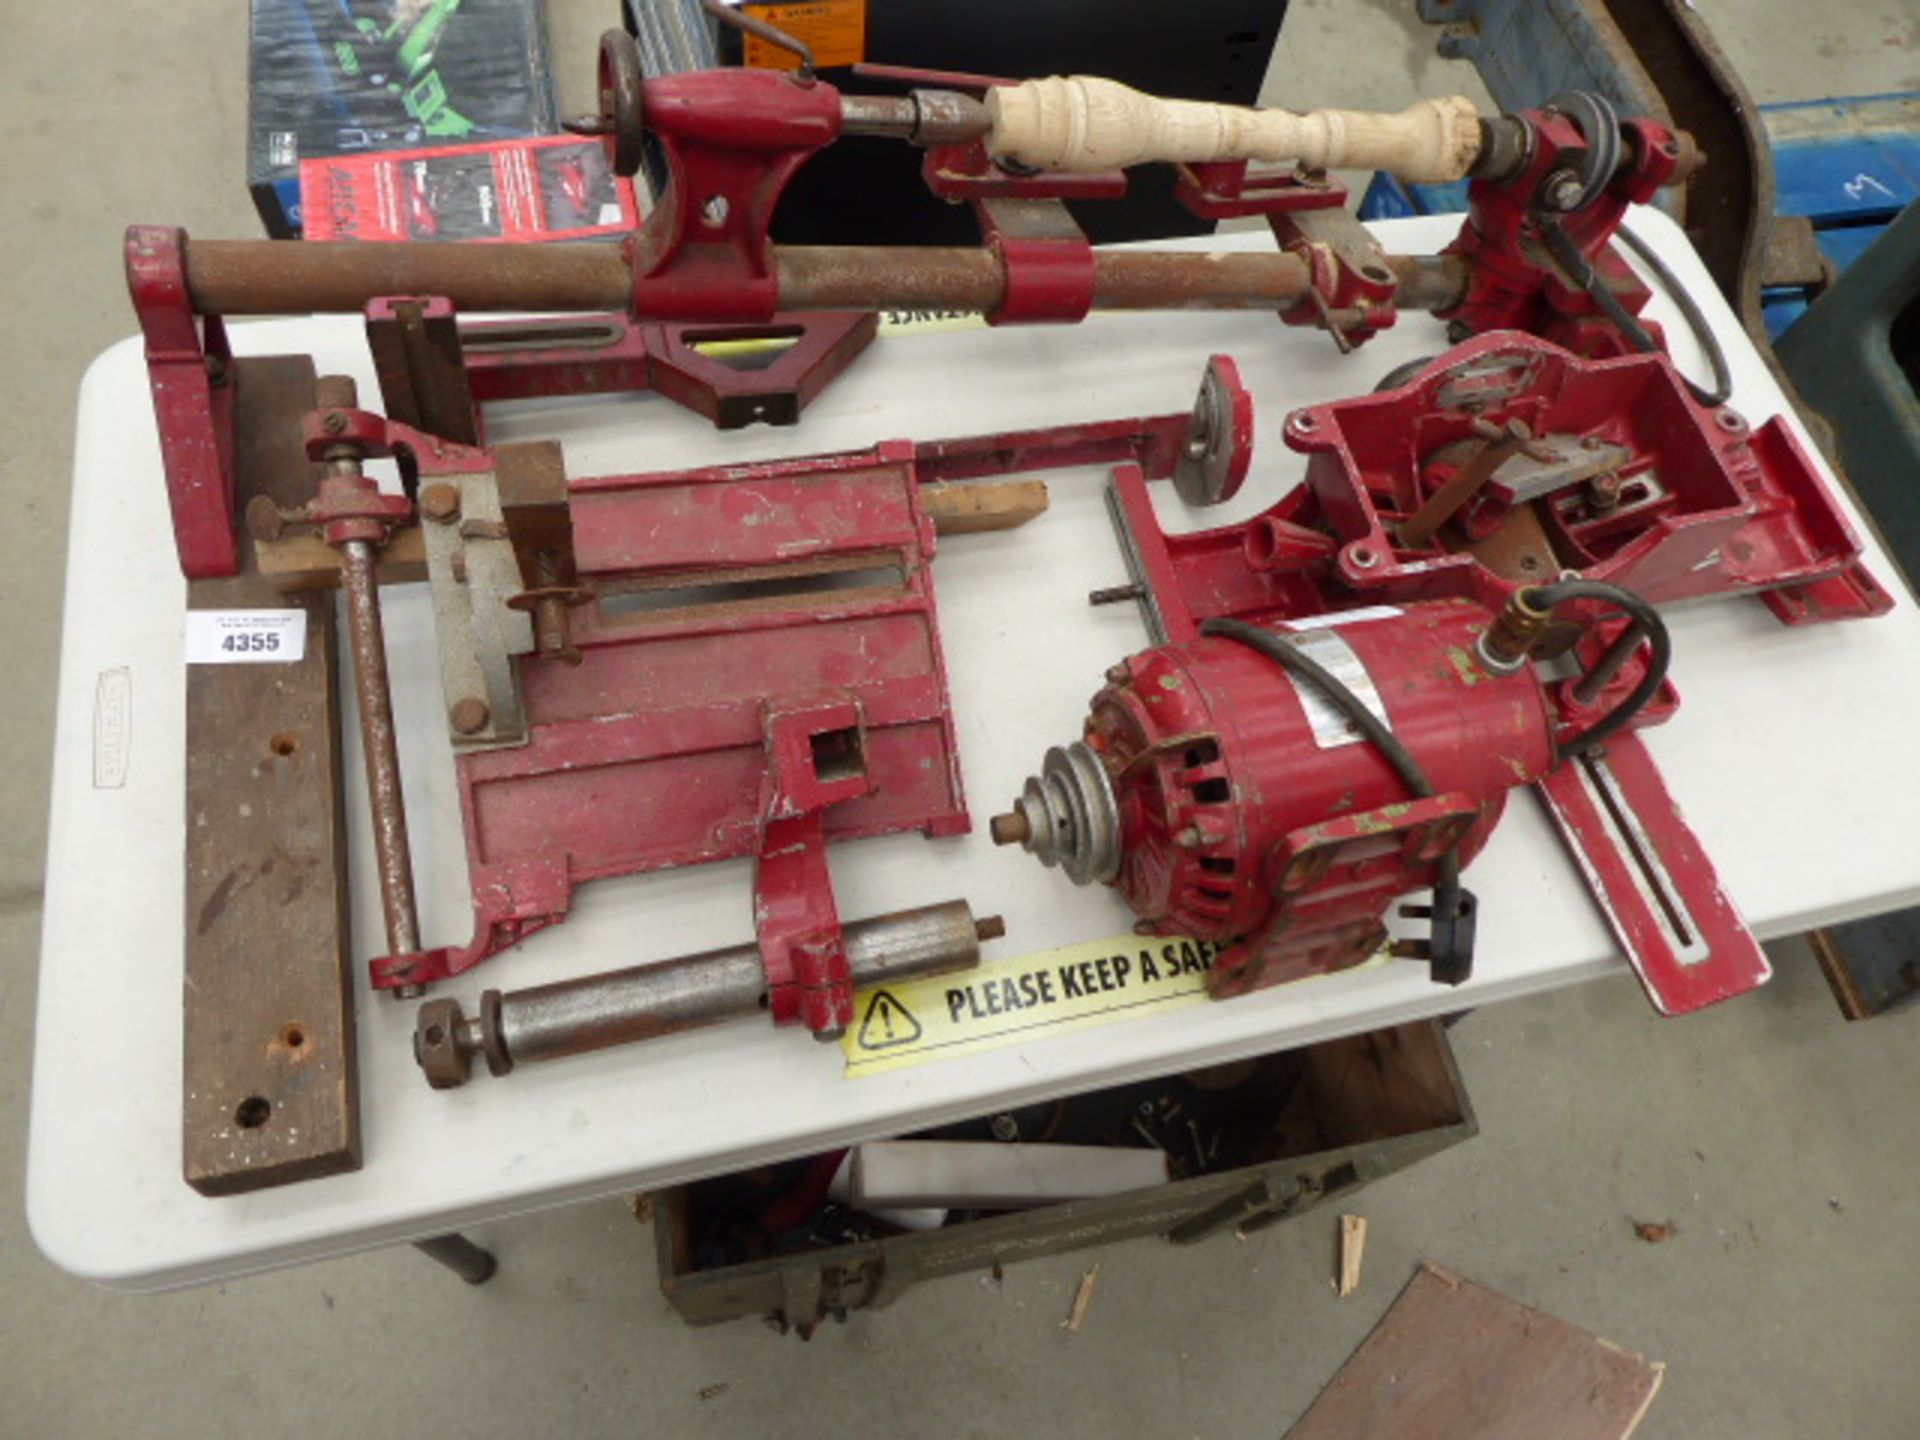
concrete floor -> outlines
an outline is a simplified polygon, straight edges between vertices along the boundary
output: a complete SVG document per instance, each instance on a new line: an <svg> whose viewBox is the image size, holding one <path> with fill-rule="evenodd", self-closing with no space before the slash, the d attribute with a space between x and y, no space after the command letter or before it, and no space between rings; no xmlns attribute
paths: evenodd
<svg viewBox="0 0 1920 1440"><path fill-rule="evenodd" d="M1069 1336L1058 1327L1087 1256L1016 1266L997 1291L970 1277L942 1282L800 1345L745 1323L696 1333L673 1318L655 1289L649 1239L616 1201L490 1229L504 1271L487 1290L470 1291L410 1252L365 1256L170 1297L120 1298L57 1273L32 1248L17 1204L0 1209L0 1436L174 1435L764 1433L799 1419L815 1433L993 1435L1045 1427L1056 1434L1273 1435L1282 1432L1379 1316L1419 1258L1428 1257L1668 1362L1668 1381L1641 1434L1666 1437L1913 1436L1920 1395L1910 1336L1920 1314L1911 1238L1920 1227L1920 1137L1899 1097L1914 1081L1913 1016L1845 1027L1800 944L1776 947L1780 977L1765 993L1684 1023L1659 1023L1627 980L1477 1013L1454 1032L1484 1134L1361 1197L1373 1227L1364 1288L1343 1303L1330 1294L1331 1215L1184 1252L1151 1240L1108 1248L1086 1328ZM207 236L254 233L242 182L244 7L235 0L129 0L103 7L7 0L0 60L0 132L8 141L0 272L9 277L0 484L7 511L0 592L7 625L0 733L9 737L0 848L0 1191L21 1193L50 730L73 394L87 360L133 328L119 273L119 228L130 219L173 221ZM1816 7L1786 0L1698 0L1760 100L1920 88L1920 8L1911 0ZM1475 89L1470 72L1437 60L1404 0L1295 0L1269 91L1286 104L1402 105L1410 68L1422 93ZM554 0L554 50L575 105L611 1ZM1636 1241L1633 1218L1675 1221L1670 1244Z"/></svg>

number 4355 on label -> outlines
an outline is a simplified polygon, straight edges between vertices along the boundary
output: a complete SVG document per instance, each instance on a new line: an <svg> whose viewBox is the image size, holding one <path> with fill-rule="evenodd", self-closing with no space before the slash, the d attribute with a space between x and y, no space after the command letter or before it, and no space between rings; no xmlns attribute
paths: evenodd
<svg viewBox="0 0 1920 1440"><path fill-rule="evenodd" d="M187 616L185 659L190 664L217 664L277 662L294 662L303 659L306 634L306 615L303 610L245 610L191 611Z"/></svg>

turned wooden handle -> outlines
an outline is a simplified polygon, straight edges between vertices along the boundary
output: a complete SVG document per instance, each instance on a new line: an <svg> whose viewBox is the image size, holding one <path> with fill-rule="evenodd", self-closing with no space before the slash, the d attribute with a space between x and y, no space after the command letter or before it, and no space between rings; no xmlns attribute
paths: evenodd
<svg viewBox="0 0 1920 1440"><path fill-rule="evenodd" d="M987 144L994 155L1046 170L1097 171L1153 162L1183 163L1234 160L1383 170L1414 183L1439 183L1465 178L1481 147L1480 125L1473 102L1458 96L1420 101L1396 115L1323 109L1304 113L1155 98L1109 79L1075 76L1032 80L988 90L986 104L993 126Z"/></svg>

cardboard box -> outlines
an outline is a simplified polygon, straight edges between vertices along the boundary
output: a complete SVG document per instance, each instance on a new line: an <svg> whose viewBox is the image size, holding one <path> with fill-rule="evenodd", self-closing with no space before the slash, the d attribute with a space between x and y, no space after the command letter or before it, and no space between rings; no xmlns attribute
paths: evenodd
<svg viewBox="0 0 1920 1440"><path fill-rule="evenodd" d="M249 188L269 235L288 239L301 234L299 166L304 159L551 134L558 129L541 0L252 0L249 57Z"/></svg>

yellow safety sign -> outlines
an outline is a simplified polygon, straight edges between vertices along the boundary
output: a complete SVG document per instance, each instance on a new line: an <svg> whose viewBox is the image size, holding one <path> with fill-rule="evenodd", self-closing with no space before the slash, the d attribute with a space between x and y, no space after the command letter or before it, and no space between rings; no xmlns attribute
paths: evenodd
<svg viewBox="0 0 1920 1440"><path fill-rule="evenodd" d="M823 68L853 65L864 60L867 0L809 0L805 3L753 4L749 12L808 45L816 65ZM799 57L749 32L743 39L743 61L748 68L796 70Z"/></svg>
<svg viewBox="0 0 1920 1440"><path fill-rule="evenodd" d="M1184 938L1124 935L991 962L973 970L865 990L856 993L855 1022L842 1038L848 1076L859 1076L1033 1040L1060 1033L1206 1002L1206 973L1222 945Z"/></svg>

